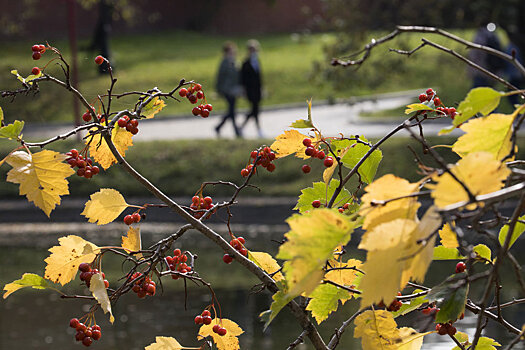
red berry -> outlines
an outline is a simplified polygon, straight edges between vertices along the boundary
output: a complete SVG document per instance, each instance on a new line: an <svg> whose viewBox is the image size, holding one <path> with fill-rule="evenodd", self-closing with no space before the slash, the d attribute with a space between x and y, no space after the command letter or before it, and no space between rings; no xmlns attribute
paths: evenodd
<svg viewBox="0 0 525 350"><path fill-rule="evenodd" d="M223 336L227 334L227 329L222 327L220 327L217 332L220 336Z"/></svg>
<svg viewBox="0 0 525 350"><path fill-rule="evenodd" d="M215 324L212 329L214 331L212 332L218 333L219 329L221 328L219 324Z"/></svg>
<svg viewBox="0 0 525 350"><path fill-rule="evenodd" d="M127 125L127 120L123 118L120 118L117 123L120 128L125 128Z"/></svg>
<svg viewBox="0 0 525 350"><path fill-rule="evenodd" d="M250 171L247 169L245 168L241 170L241 176L246 177L249 175Z"/></svg>
<svg viewBox="0 0 525 350"><path fill-rule="evenodd" d="M203 323L203 319L201 315L197 315L199 316L196 316L194 320L195 324L197 324L198 325Z"/></svg>
<svg viewBox="0 0 525 350"><path fill-rule="evenodd" d="M182 97L186 97L187 93L188 95L188 90L185 88L181 88L179 91L179 95Z"/></svg>
<svg viewBox="0 0 525 350"><path fill-rule="evenodd" d="M132 127L129 131L132 135L136 135L139 131L140 130L136 127Z"/></svg>
<svg viewBox="0 0 525 350"><path fill-rule="evenodd" d="M95 61L95 62L97 65L101 65L104 61L104 57L100 55L98 56L96 56Z"/></svg>
<svg viewBox="0 0 525 350"><path fill-rule="evenodd" d="M77 318L73 318L71 319L69 324L71 328L76 328L79 324L80 323L78 319Z"/></svg>
<svg viewBox="0 0 525 350"><path fill-rule="evenodd" d="M238 237L237 239L240 243L244 245L245 243L245 239L242 237Z"/></svg>
<svg viewBox="0 0 525 350"><path fill-rule="evenodd" d="M187 95L187 97L190 102L190 103L195 104L197 101L197 97L195 95L191 94L192 95Z"/></svg>
<svg viewBox="0 0 525 350"><path fill-rule="evenodd" d="M213 106L211 104L207 104L203 107L206 109L210 111L210 113L213 109Z"/></svg>
<svg viewBox="0 0 525 350"><path fill-rule="evenodd" d="M41 44L37 46L39 47L38 48L40 53L44 53L46 50L46 49L45 45Z"/></svg>
<svg viewBox="0 0 525 350"><path fill-rule="evenodd" d="M441 103L440 99L438 98L440 97L435 97L434 100L434 104L435 106L439 106Z"/></svg>
<svg viewBox="0 0 525 350"><path fill-rule="evenodd" d="M442 324L437 324L435 328L438 333L438 334L443 335L447 334L447 330L445 326Z"/></svg>
<svg viewBox="0 0 525 350"><path fill-rule="evenodd" d="M302 169L303 173L307 174L308 173L311 171L311 167L310 166L305 164L305 165L302 166Z"/></svg>
<svg viewBox="0 0 525 350"><path fill-rule="evenodd" d="M137 293L137 296L142 299L143 298L145 298L147 294L147 292L141 289L141 291L140 289Z"/></svg>
<svg viewBox="0 0 525 350"><path fill-rule="evenodd" d="M269 172L273 172L274 171L276 167L274 163L270 163L266 168Z"/></svg>
<svg viewBox="0 0 525 350"><path fill-rule="evenodd" d="M434 91L432 88L428 88L426 91L426 94L429 95L433 95Z"/></svg>
<svg viewBox="0 0 525 350"><path fill-rule="evenodd" d="M92 332L92 338L95 340L99 340L101 337L101 332L102 331L98 330L93 329Z"/></svg>
<svg viewBox="0 0 525 350"><path fill-rule="evenodd" d="M248 254L248 250L245 248L241 248L240 250L239 248L239 253L244 256L246 257Z"/></svg>
<svg viewBox="0 0 525 350"><path fill-rule="evenodd" d="M140 222L141 218L141 217L139 213L134 213L131 215L134 222L136 223Z"/></svg>
<svg viewBox="0 0 525 350"><path fill-rule="evenodd" d="M91 112L85 112L82 117L82 118L85 122L89 122L90 121L92 117L90 113Z"/></svg>
<svg viewBox="0 0 525 350"><path fill-rule="evenodd" d="M106 280L103 281L106 289L109 288L109 282Z"/></svg>
<svg viewBox="0 0 525 350"><path fill-rule="evenodd" d="M32 58L35 60L39 60L41 58L41 54L39 52L35 51L34 53L33 51Z"/></svg>
<svg viewBox="0 0 525 350"><path fill-rule="evenodd" d="M197 91L196 96L198 99L202 99L204 97L204 93L201 91Z"/></svg>
<svg viewBox="0 0 525 350"><path fill-rule="evenodd" d="M198 107L194 107L192 110L192 114L196 116L201 114L202 111L200 107L196 106Z"/></svg>
<svg viewBox="0 0 525 350"><path fill-rule="evenodd" d="M174 256L178 256L181 255L181 250L178 248L177 247L174 251Z"/></svg>
<svg viewBox="0 0 525 350"><path fill-rule="evenodd" d="M313 147L309 146L308 146L305 151L305 154L309 156L312 156L316 154L317 153L315 149Z"/></svg>
<svg viewBox="0 0 525 350"><path fill-rule="evenodd" d="M124 218L124 223L127 225L131 225L134 221L131 215L126 215Z"/></svg>
<svg viewBox="0 0 525 350"><path fill-rule="evenodd" d="M455 335L457 330L454 326L450 325L447 327L447 331L448 335L453 336Z"/></svg>
<svg viewBox="0 0 525 350"><path fill-rule="evenodd" d="M204 310L201 314L201 316L211 316L211 312L208 310Z"/></svg>
<svg viewBox="0 0 525 350"><path fill-rule="evenodd" d="M312 142L313 141L309 138L304 138L302 142L304 146L308 147L311 146Z"/></svg>
<svg viewBox="0 0 525 350"><path fill-rule="evenodd" d="M87 263L81 263L78 268L79 270L83 272L87 272L91 271L91 268L89 264Z"/></svg>
<svg viewBox="0 0 525 350"><path fill-rule="evenodd" d="M466 268L466 264L463 262L458 262L456 266L456 270L455 268L456 273L460 273L464 272Z"/></svg>
<svg viewBox="0 0 525 350"><path fill-rule="evenodd" d="M315 208L319 208L321 205L321 204L320 200L315 200L312 202L312 206Z"/></svg>
<svg viewBox="0 0 525 350"><path fill-rule="evenodd" d="M78 150L74 149L72 149L68 152L71 153L71 156L76 158L76 156L77 158L79 154Z"/></svg>
<svg viewBox="0 0 525 350"><path fill-rule="evenodd" d="M79 168L77 171L77 176L83 177L85 172L85 169L83 168Z"/></svg>
<svg viewBox="0 0 525 350"><path fill-rule="evenodd" d="M233 257L228 254L225 254L223 257L223 261L227 264L229 264L233 261Z"/></svg>
<svg viewBox="0 0 525 350"><path fill-rule="evenodd" d="M137 119L133 119L129 121L129 124L133 127L138 127L139 121Z"/></svg>
<svg viewBox="0 0 525 350"><path fill-rule="evenodd" d="M231 246L238 250L238 249L242 248L242 246L239 241L238 239L232 239L230 243Z"/></svg>
<svg viewBox="0 0 525 350"><path fill-rule="evenodd" d="M201 113L201 115L203 118L207 118L209 116L210 112L209 110L205 109L203 109Z"/></svg>
<svg viewBox="0 0 525 350"><path fill-rule="evenodd" d="M332 157L329 156L325 158L324 163L323 163L325 167L331 167L333 165L334 161Z"/></svg>
<svg viewBox="0 0 525 350"><path fill-rule="evenodd" d="M316 155L317 158L322 160L323 159L325 158L325 154L324 151L319 151Z"/></svg>
<svg viewBox="0 0 525 350"><path fill-rule="evenodd" d="M194 91L198 91L202 89L202 85L198 83L194 85L193 88Z"/></svg>
<svg viewBox="0 0 525 350"><path fill-rule="evenodd" d="M156 290L156 286L152 284L148 284L150 285L147 285L146 290L147 294L151 296L153 296L155 294Z"/></svg>
<svg viewBox="0 0 525 350"><path fill-rule="evenodd" d="M211 197L208 196L204 198L204 202L209 205L211 205L213 201Z"/></svg>
<svg viewBox="0 0 525 350"><path fill-rule="evenodd" d="M203 321L203 324L207 325L211 324L212 320L213 319L209 316L204 316L202 317Z"/></svg>
<svg viewBox="0 0 525 350"><path fill-rule="evenodd" d="M32 69L32 73L33 75L37 75L40 74L40 68L38 67L33 67Z"/></svg>
<svg viewBox="0 0 525 350"><path fill-rule="evenodd" d="M82 344L88 347L89 346L92 344L93 340L91 337L87 336L82 339Z"/></svg>
<svg viewBox="0 0 525 350"><path fill-rule="evenodd" d="M82 331L78 331L75 336L75 338L77 341L81 341L85 336L84 332Z"/></svg>
<svg viewBox="0 0 525 350"><path fill-rule="evenodd" d="M99 171L100 171L98 166L92 166L92 169L91 170L94 176L95 175L99 173Z"/></svg>
<svg viewBox="0 0 525 350"><path fill-rule="evenodd" d="M86 169L84 173L84 177L89 179L90 178L94 175L93 174L91 170L90 169Z"/></svg>
<svg viewBox="0 0 525 350"><path fill-rule="evenodd" d="M427 95L425 94L420 94L418 98L420 102L425 102L427 99Z"/></svg>
<svg viewBox="0 0 525 350"><path fill-rule="evenodd" d="M40 45L35 44L35 45L32 46L32 51L35 52L39 52L40 50Z"/></svg>

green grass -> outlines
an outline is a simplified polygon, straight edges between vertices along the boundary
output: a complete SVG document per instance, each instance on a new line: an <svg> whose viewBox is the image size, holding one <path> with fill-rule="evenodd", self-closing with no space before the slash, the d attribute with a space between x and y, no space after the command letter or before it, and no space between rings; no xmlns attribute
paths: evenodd
<svg viewBox="0 0 525 350"><path fill-rule="evenodd" d="M326 51L337 39L335 34L317 34L302 36L300 40L295 40L288 34L259 36L262 50L260 55L265 89L264 106L303 102L312 96L314 101L417 88L438 87L441 98L447 105L453 105L463 99L470 86L465 67L459 60L428 47L417 52L409 58L388 51L389 47L410 49L418 45L422 36L418 34L403 36L375 49L369 60L359 69L330 67ZM197 80L203 84L209 100L219 114L226 106L214 91L216 71L221 58L221 45L226 40L233 40L239 45L239 60L244 58L244 44L249 37L230 37L179 31L139 35L115 36L110 40L117 81L115 93L133 90L146 90L156 86L163 90L168 90L174 87L181 78ZM68 121L73 119L72 98L52 83L42 83L40 93L35 96L18 96L13 103L6 99L0 100L0 105L4 109L7 120L20 119L33 122ZM9 73L11 69L18 69L22 75L28 75L35 62L42 67L52 56L47 52L40 61L32 61L29 48L33 42L21 41L4 45L0 67L0 90L17 89L18 81ZM80 89L91 102L97 101L97 94L103 94L108 87L109 77L98 75L93 59L95 53L80 51L78 57L79 65ZM160 115L190 115L191 108L187 101L180 103L171 100ZM134 99L127 97L113 101L113 107L119 109L133 107ZM424 36L446 45L464 54L464 49L441 38L430 35ZM62 49L66 57L69 57L67 41L58 41L51 44ZM45 71L61 77L60 68L53 63ZM336 86L326 80L326 75L335 75L340 77ZM473 36L473 31L454 32L469 39ZM323 73L314 75L315 67L322 67ZM247 108L246 102L242 99L238 108ZM88 42L81 42L79 46L86 46ZM377 38L384 33L373 33Z"/></svg>

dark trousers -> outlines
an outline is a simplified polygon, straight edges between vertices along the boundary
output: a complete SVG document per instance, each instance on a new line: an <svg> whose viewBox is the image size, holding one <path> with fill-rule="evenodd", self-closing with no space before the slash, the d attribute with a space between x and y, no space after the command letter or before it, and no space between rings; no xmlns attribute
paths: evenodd
<svg viewBox="0 0 525 350"><path fill-rule="evenodd" d="M246 125L250 118L253 118L255 122L257 128L259 131L260 127L258 118L259 112L259 107L260 101L256 100L250 100L251 107L251 111L247 114L242 126L243 127Z"/></svg>
<svg viewBox="0 0 525 350"><path fill-rule="evenodd" d="M231 119L235 132L235 133L239 138L241 135L240 130L236 124L235 119L235 108L236 98L235 96L227 95L229 96L224 96L228 104L228 110L227 114L223 116L221 122L217 125L215 129L216 129L217 133L219 133L222 127L228 119Z"/></svg>

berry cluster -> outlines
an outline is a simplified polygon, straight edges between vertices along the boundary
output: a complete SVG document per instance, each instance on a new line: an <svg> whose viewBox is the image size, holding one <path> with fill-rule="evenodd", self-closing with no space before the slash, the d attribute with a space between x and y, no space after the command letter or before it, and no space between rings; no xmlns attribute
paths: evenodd
<svg viewBox="0 0 525 350"><path fill-rule="evenodd" d="M139 272L135 272L132 276L132 280L137 279L132 287L132 291L136 293L139 298L144 298L148 295L151 296L155 295L156 289L156 283L147 276L142 279L143 274Z"/></svg>
<svg viewBox="0 0 525 350"><path fill-rule="evenodd" d="M306 146L305 155L322 160L325 167L331 167L334 163L334 159L330 156L326 156L325 152L322 149L318 148L312 144L312 140L309 138L305 138L303 141L303 145ZM302 168L303 173L308 174L311 170L311 166L304 164Z"/></svg>
<svg viewBox="0 0 525 350"><path fill-rule="evenodd" d="M208 196L203 198L196 195L192 197L192 204L190 205L190 209L194 210L193 216L198 219L202 217L203 216L205 212L203 211L196 211L199 210L207 210L212 208L213 206L213 202L212 198Z"/></svg>
<svg viewBox="0 0 525 350"><path fill-rule="evenodd" d="M260 151L255 150L251 152L251 159L253 159L253 164L249 164L246 168L241 169L241 175L246 178L251 172L254 167L255 167L254 173L256 170L256 166L260 165L265 168L270 172L274 171L276 167L274 163L272 163L276 158L275 153L271 149L271 148L266 146Z"/></svg>
<svg viewBox="0 0 525 350"><path fill-rule="evenodd" d="M84 282L89 289L90 285L90 281L93 275L99 273L99 269L91 269L91 268L90 264L86 263L81 263L78 268L80 272L80 280ZM103 279L104 279L104 284L107 289L109 286L109 282L105 279L105 275L103 271L101 274Z"/></svg>
<svg viewBox="0 0 525 350"><path fill-rule="evenodd" d="M125 224L129 226L130 225L134 223L137 223L141 221L141 215L138 213L134 213L132 214L126 215L123 220Z"/></svg>
<svg viewBox="0 0 525 350"><path fill-rule="evenodd" d="M425 308L420 311L425 315L435 315L440 309L436 307L434 307L429 306Z"/></svg>
<svg viewBox="0 0 525 350"><path fill-rule="evenodd" d="M235 249L242 255L247 257L248 255L248 250L244 247L245 241L246 240L242 237L237 237L239 238L234 238L230 241L230 245ZM230 264L233 260L233 256L229 254L224 254L223 259L223 260L226 264Z"/></svg>
<svg viewBox="0 0 525 350"><path fill-rule="evenodd" d="M196 316L194 320L196 322L194 323L198 325L202 324L207 325L211 324L212 320L210 311L208 310L204 310L201 314Z"/></svg>
<svg viewBox="0 0 525 350"><path fill-rule="evenodd" d="M46 49L46 46L42 44L36 44L32 46L32 53L33 51L32 57L34 60L38 60L40 59L42 54L45 53Z"/></svg>
<svg viewBox="0 0 525 350"><path fill-rule="evenodd" d="M207 103L208 104L200 104L200 105L193 108L192 110L192 114L196 116L200 115L201 116L204 118L207 118L212 110L213 109L212 105Z"/></svg>
<svg viewBox="0 0 525 350"><path fill-rule="evenodd" d="M463 262L458 262L456 266L455 271L457 273L461 273L465 271L466 269L466 264Z"/></svg>
<svg viewBox="0 0 525 350"><path fill-rule="evenodd" d="M451 323L440 323L436 325L436 328L435 328L439 335L447 335L453 336L455 335L457 330L456 329Z"/></svg>
<svg viewBox="0 0 525 350"><path fill-rule="evenodd" d="M117 122L117 123L120 128L124 128L129 132L134 135L136 135L139 131L138 127L139 121L136 119L131 119L127 116L122 116L124 117L119 118Z"/></svg>
<svg viewBox="0 0 525 350"><path fill-rule="evenodd" d="M451 118L452 119L454 119L457 114L456 109L453 107L437 107L436 109L441 112L442 112L444 116L447 116Z"/></svg>
<svg viewBox="0 0 525 350"><path fill-rule="evenodd" d="M78 330L75 336L76 341L81 341L83 345L88 346L92 344L93 340L99 340L101 337L101 327L96 324L92 326L87 326L79 321L80 320L76 318L71 319L69 324L71 328Z"/></svg>
<svg viewBox="0 0 525 350"><path fill-rule="evenodd" d="M396 311L400 310L400 309L403 304L402 302L396 299L395 298L387 308L383 301L377 304L378 308L385 308L389 311ZM396 294L399 296L403 295L399 292Z"/></svg>
<svg viewBox="0 0 525 350"><path fill-rule="evenodd" d="M338 210L340 213L344 213L344 211L349 209L350 203L345 203L343 206L338 208Z"/></svg>
<svg viewBox="0 0 525 350"><path fill-rule="evenodd" d="M421 103L433 101L434 105L438 111L442 113L444 115L442 116L447 116L453 119L457 113L455 108L453 107L446 107L442 106L442 103L436 93L432 88L428 88L425 93L420 94L418 98Z"/></svg>
<svg viewBox="0 0 525 350"><path fill-rule="evenodd" d="M181 273L188 273L192 271L192 268L186 264L188 258L178 247L173 252L174 256L166 256L166 261L171 271L177 271ZM180 276L176 274L172 275L172 279L177 280Z"/></svg>
<svg viewBox="0 0 525 350"><path fill-rule="evenodd" d="M72 168L78 167L77 172L76 172L78 176L87 178L88 179L95 175L99 174L99 170L98 166L92 164L92 160L88 157L85 157L79 154L79 153L76 149L72 149L66 153L67 158L66 160L71 167Z"/></svg>

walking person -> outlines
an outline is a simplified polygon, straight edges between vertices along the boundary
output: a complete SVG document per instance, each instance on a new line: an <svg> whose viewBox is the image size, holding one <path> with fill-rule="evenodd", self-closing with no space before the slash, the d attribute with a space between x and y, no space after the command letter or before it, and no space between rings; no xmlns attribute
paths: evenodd
<svg viewBox="0 0 525 350"><path fill-rule="evenodd" d="M254 39L252 39L247 42L248 56L242 65L241 72L241 82L251 107L251 111L247 114L242 126L243 129L251 117L254 119L259 137L263 138L262 130L261 130L258 117L259 113L259 106L261 98L262 79L261 78L261 69L258 56L260 45L258 41Z"/></svg>
<svg viewBox="0 0 525 350"><path fill-rule="evenodd" d="M216 126L215 130L218 136L220 136L220 131L222 127L228 119L231 119L236 136L241 137L241 131L238 127L235 121L235 109L236 99L240 92L241 88L239 84L239 73L236 64L236 45L232 42L226 42L223 46L223 58L219 68L216 84L216 88L220 95L221 95L226 99L228 107L227 113L222 118L221 122Z"/></svg>

